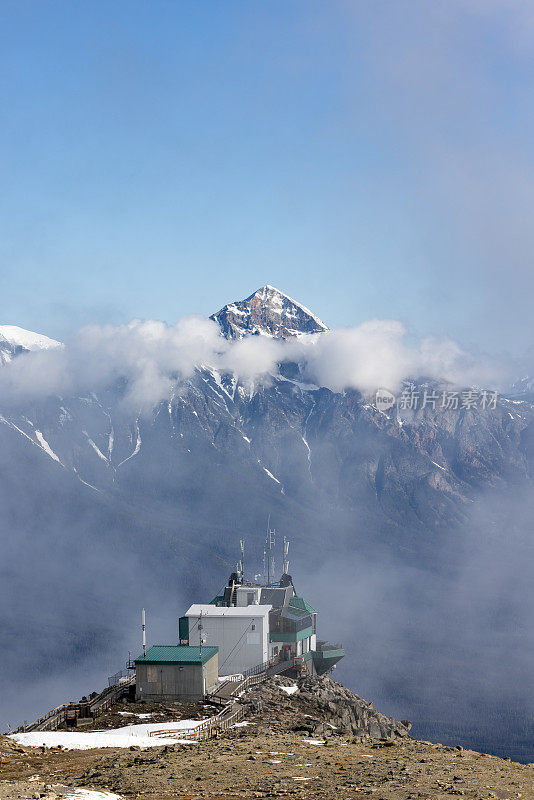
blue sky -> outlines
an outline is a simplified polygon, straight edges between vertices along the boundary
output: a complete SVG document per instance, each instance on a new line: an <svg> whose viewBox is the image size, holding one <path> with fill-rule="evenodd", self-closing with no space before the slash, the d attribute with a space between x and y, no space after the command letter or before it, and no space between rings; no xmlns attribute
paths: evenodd
<svg viewBox="0 0 534 800"><path fill-rule="evenodd" d="M8 2L0 7L0 151L2 190L0 194L0 320L62 338L86 322L120 322L136 317L174 321L186 313L207 314L269 282L304 302L331 326L355 324L373 317L402 319L418 334L448 334L475 348L519 351L533 346L530 314L534 233L531 220L534 197L533 76L534 11L522 0L319 2L304 0L169 2Z"/></svg>

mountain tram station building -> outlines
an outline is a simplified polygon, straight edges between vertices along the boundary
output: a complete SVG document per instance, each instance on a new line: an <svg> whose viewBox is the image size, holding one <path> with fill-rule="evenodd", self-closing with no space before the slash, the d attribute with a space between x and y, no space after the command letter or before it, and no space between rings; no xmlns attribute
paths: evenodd
<svg viewBox="0 0 534 800"><path fill-rule="evenodd" d="M289 562L284 558L283 573L279 581L270 581L270 574L263 583L244 581L242 561L231 575L222 593L206 604L192 604L179 622L179 645L154 645L136 659L136 701L195 701L206 697L219 699L224 684L262 674L269 675L282 673L294 678L304 675L321 675L330 672L345 654L341 645L317 640L317 612L309 602L297 594L287 568ZM285 555L289 545L285 542ZM221 683L219 677L228 679Z"/></svg>
<svg viewBox="0 0 534 800"><path fill-rule="evenodd" d="M238 673L250 674L261 666L271 668L274 674L282 672L295 676L305 673L314 675L328 673L344 655L343 647L317 640L317 611L303 598L297 595L290 575L284 573L277 584L263 585L241 581L239 573L232 573L223 594L214 598L209 604L193 604L179 622L180 643L198 647L202 641L219 647L219 675L223 676Z"/></svg>

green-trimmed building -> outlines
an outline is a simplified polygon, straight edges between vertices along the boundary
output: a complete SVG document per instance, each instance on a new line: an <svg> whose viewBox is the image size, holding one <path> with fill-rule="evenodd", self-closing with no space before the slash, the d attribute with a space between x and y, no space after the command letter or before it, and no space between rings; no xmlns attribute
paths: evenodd
<svg viewBox="0 0 534 800"><path fill-rule="evenodd" d="M210 604L193 604L180 621L180 638L183 643L198 645L201 639L219 647L219 674L224 675L254 671L256 667L267 664L275 672L322 674L330 671L344 655L343 647L317 640L317 610L306 600L297 594L290 575L284 573L280 580L267 585L244 581L238 573L233 573L222 595L215 597Z"/></svg>
<svg viewBox="0 0 534 800"><path fill-rule="evenodd" d="M200 700L218 685L218 656L219 648L215 646L154 645L135 660L136 674L136 700L151 702L176 700L183 702Z"/></svg>

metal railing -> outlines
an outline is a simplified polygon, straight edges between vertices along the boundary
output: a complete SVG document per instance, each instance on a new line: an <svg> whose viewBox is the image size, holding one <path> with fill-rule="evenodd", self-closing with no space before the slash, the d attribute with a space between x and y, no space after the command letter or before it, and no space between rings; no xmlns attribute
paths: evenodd
<svg viewBox="0 0 534 800"><path fill-rule="evenodd" d="M200 740L204 739L211 738L219 732L225 731L245 716L247 710L245 706L235 701L231 706L225 706L216 716L209 718L196 726L188 728L177 728L157 729L149 732L148 737L167 737L171 736L186 739Z"/></svg>
<svg viewBox="0 0 534 800"><path fill-rule="evenodd" d="M191 728L175 728L157 729L148 733L149 737L177 736L181 738L198 740L212 737L218 733L226 730L246 716L247 708L241 703L234 699L252 686L256 685L269 677L264 664L257 667L264 667L263 671L256 674L251 674L240 680L229 678L228 682L236 683L227 697L217 697L217 693L206 696L212 701L225 704L223 709L216 715Z"/></svg>
<svg viewBox="0 0 534 800"><path fill-rule="evenodd" d="M11 731L10 734L35 731L56 730L67 718L88 717L96 717L105 712L122 694L126 692L135 681L135 673L119 683L108 687L92 699L76 703L66 703L51 710L28 725L26 723Z"/></svg>
<svg viewBox="0 0 534 800"><path fill-rule="evenodd" d="M266 672L269 666L271 666L275 661L275 659L271 659L248 669L243 672L243 678L250 676L255 675Z"/></svg>
<svg viewBox="0 0 534 800"><path fill-rule="evenodd" d="M108 678L108 687L112 687L121 682L123 683L127 681L132 675L132 671L131 667L126 669L123 669Z"/></svg>

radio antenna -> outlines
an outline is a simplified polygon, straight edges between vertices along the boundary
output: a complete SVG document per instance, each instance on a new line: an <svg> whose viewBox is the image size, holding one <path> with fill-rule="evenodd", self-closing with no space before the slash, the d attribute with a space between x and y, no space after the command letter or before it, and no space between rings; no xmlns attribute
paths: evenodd
<svg viewBox="0 0 534 800"><path fill-rule="evenodd" d="M288 574L289 569L289 565L288 554L290 542L289 542L284 535L283 544L283 574Z"/></svg>
<svg viewBox="0 0 534 800"><path fill-rule="evenodd" d="M142 612L142 640L143 654L145 657L146 653L146 619L145 610L143 607Z"/></svg>
<svg viewBox="0 0 534 800"><path fill-rule="evenodd" d="M271 574L274 578L275 565L274 554L273 550L274 550L276 530L270 528L270 515L269 513L266 540L266 552L265 556L267 563L267 585L270 586L271 582Z"/></svg>
<svg viewBox="0 0 534 800"><path fill-rule="evenodd" d="M244 582L244 578L245 556L245 540L241 538L240 543L241 554L240 569L241 578Z"/></svg>

